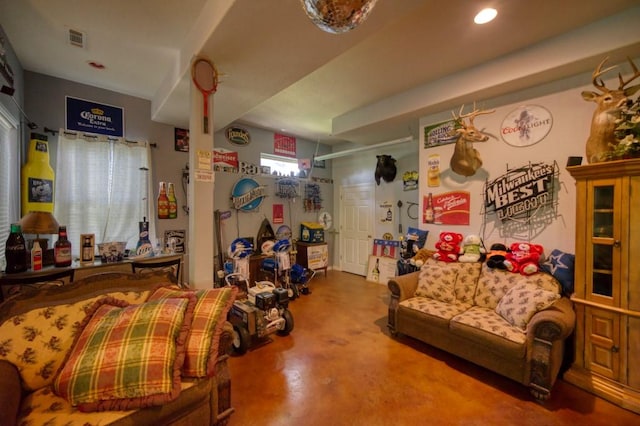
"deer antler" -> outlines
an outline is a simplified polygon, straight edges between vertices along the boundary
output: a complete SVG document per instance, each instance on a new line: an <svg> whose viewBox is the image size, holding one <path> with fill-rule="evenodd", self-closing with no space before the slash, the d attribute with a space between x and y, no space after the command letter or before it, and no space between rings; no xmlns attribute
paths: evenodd
<svg viewBox="0 0 640 426"><path fill-rule="evenodd" d="M626 81L625 82L622 76L621 73L618 74L620 83L618 90L623 90L626 85L637 78L640 77L640 72L637 67L631 59L632 58L628 57L627 58L635 74Z"/></svg>
<svg viewBox="0 0 640 426"><path fill-rule="evenodd" d="M479 115L490 114L496 111L494 110L480 110L475 107L475 102L474 104L474 110L469 113L462 115L460 115L460 119L468 118L469 120L470 125L473 126L474 124L474 119Z"/></svg>
<svg viewBox="0 0 640 426"><path fill-rule="evenodd" d="M603 92L609 92L609 89L605 85L604 81L600 77L605 73L617 67L616 66L612 66L602 70L602 66L605 64L609 57L605 57L597 67L594 71L592 75L592 82L594 86L599 89Z"/></svg>

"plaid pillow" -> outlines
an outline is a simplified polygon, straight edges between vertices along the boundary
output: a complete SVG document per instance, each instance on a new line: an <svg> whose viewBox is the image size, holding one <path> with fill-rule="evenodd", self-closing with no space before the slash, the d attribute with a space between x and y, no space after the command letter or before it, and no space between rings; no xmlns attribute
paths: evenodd
<svg viewBox="0 0 640 426"><path fill-rule="evenodd" d="M215 368L219 344L219 338L226 320L227 314L234 302L237 292L237 287L226 287L213 289L195 290L184 290L173 287L161 287L154 291L148 301L180 296L186 293L191 293L195 295L196 299L192 322L186 344L186 351L185 362L181 372L184 377L212 377L215 373Z"/></svg>
<svg viewBox="0 0 640 426"><path fill-rule="evenodd" d="M54 382L54 391L82 411L125 410L163 404L177 398L180 392L180 368L184 361L184 346L196 298L191 294L185 294L180 298L163 299L136 305L130 305L124 301L108 297L96 302L93 312L85 319L82 330Z"/></svg>

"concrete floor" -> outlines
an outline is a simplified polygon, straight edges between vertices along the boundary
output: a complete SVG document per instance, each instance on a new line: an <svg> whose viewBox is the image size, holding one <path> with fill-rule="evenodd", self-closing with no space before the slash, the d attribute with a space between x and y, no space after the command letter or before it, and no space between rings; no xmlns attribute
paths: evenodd
<svg viewBox="0 0 640 426"><path fill-rule="evenodd" d="M524 386L456 357L407 337L392 338L386 328L388 295L386 286L365 281L363 277L330 270L327 277L321 272L310 283L312 293L290 303L296 326L288 337L272 336L268 342L230 360L233 414L228 426L273 425L348 425L352 426L421 425L640 425L640 416L621 408L561 380L557 381L549 401L543 404L534 401Z"/></svg>

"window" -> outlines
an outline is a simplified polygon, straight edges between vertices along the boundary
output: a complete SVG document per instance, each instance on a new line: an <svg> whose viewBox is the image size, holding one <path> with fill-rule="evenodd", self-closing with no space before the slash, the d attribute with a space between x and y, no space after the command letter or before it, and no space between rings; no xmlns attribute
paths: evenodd
<svg viewBox="0 0 640 426"><path fill-rule="evenodd" d="M269 174L275 174L281 176L299 176L300 171L297 159L269 154L261 153L260 164L261 168L265 167L269 167Z"/></svg>
<svg viewBox="0 0 640 426"><path fill-rule="evenodd" d="M18 121L0 104L0 200L3 200L0 204L0 269L4 270L6 266L5 251L5 243L8 237L10 230L10 224L18 221L19 217L19 191L15 189L20 188L19 179L18 134L17 129Z"/></svg>
<svg viewBox="0 0 640 426"><path fill-rule="evenodd" d="M79 253L80 234L95 234L95 243L118 241L126 241L128 250L135 249L138 240L139 222L155 217L155 208L148 201L151 193L150 182L151 177L149 148L147 143L131 143L122 139L95 135L79 134L61 131L58 142L56 172L54 215L60 224L66 225L75 256ZM151 241L154 241L154 220L149 220Z"/></svg>

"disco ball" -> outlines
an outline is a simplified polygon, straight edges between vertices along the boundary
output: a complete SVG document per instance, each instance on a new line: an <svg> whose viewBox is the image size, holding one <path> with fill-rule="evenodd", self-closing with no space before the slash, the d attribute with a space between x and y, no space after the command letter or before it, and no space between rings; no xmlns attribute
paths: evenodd
<svg viewBox="0 0 640 426"><path fill-rule="evenodd" d="M304 9L309 18L314 22L314 24L324 31L335 34L344 33L349 31L355 28L365 20L375 5L377 0L301 0Z"/></svg>

